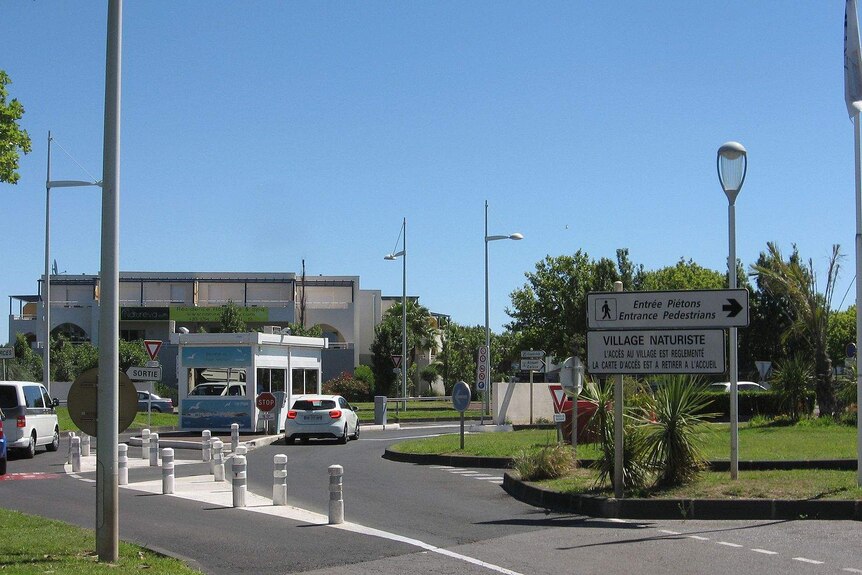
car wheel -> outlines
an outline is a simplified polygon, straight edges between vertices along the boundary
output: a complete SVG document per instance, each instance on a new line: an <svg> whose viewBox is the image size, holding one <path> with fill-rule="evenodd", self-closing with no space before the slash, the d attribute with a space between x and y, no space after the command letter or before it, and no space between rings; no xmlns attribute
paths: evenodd
<svg viewBox="0 0 862 575"><path fill-rule="evenodd" d="M348 427L346 422L345 424L342 435L339 439L339 443L341 444L345 444L347 443L349 438L348 435Z"/></svg>
<svg viewBox="0 0 862 575"><path fill-rule="evenodd" d="M54 430L52 442L46 445L46 450L50 452L56 452L59 448L60 439L59 430L56 426Z"/></svg>
<svg viewBox="0 0 862 575"><path fill-rule="evenodd" d="M291 444L291 445L295 443L295 438L291 437L285 437L285 444Z"/></svg>
<svg viewBox="0 0 862 575"><path fill-rule="evenodd" d="M161 408L155 407L153 407L152 410L152 412L158 413L162 413L162 412Z"/></svg>
<svg viewBox="0 0 862 575"><path fill-rule="evenodd" d="M355 432L353 436L353 440L358 440L360 436L360 424L358 420L357 420L355 428Z"/></svg>
<svg viewBox="0 0 862 575"><path fill-rule="evenodd" d="M7 458L0 459L0 476L5 475L7 470L7 460Z"/></svg>
<svg viewBox="0 0 862 575"><path fill-rule="evenodd" d="M306 444L309 442L309 438L307 437L303 437L300 439L301 443Z"/></svg>
<svg viewBox="0 0 862 575"><path fill-rule="evenodd" d="M29 459L35 457L36 447L36 436L35 431L31 434L29 443L27 447L23 451L23 457Z"/></svg>

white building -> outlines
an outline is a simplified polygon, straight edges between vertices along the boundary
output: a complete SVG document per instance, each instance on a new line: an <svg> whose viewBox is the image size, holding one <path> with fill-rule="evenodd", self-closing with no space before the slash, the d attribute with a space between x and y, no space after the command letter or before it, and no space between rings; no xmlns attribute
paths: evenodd
<svg viewBox="0 0 862 575"><path fill-rule="evenodd" d="M370 347L384 311L401 298L383 298L380 291L361 289L359 276L317 276L302 278L293 273L231 273L121 272L120 277L120 336L125 340L152 339L165 341L159 356L163 365L164 383L176 386L176 345L169 343L172 335L186 328L191 333L215 331L220 323L221 307L231 301L240 307L249 331L274 331L270 326L281 327L304 320L304 326L320 325L329 347L323 351L323 382L359 365L371 363ZM98 346L99 322L99 275L51 275L51 335L63 334L75 341L89 341ZM12 342L18 334L24 334L33 346L39 347L44 337L42 305L43 277L39 282L39 294L10 296L9 334Z"/></svg>

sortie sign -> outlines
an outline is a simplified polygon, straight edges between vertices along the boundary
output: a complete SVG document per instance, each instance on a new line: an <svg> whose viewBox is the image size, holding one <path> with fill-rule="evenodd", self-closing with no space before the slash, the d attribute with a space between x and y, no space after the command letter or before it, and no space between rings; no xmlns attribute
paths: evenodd
<svg viewBox="0 0 862 575"><path fill-rule="evenodd" d="M589 372L595 374L706 374L723 373L725 369L725 343L723 330L654 330L650 331L626 330L622 331L589 331L587 341L587 360Z"/></svg>

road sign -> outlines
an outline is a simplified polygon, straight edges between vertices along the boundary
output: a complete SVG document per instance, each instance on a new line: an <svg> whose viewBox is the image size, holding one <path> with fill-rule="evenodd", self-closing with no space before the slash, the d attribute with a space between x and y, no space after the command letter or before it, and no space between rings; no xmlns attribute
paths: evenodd
<svg viewBox="0 0 862 575"><path fill-rule="evenodd" d="M276 403L276 397L272 393L268 392L262 392L257 396L256 401L256 405L258 409L264 412L269 412L275 407Z"/></svg>
<svg viewBox="0 0 862 575"><path fill-rule="evenodd" d="M457 411L462 413L468 409L471 397L471 392L469 387L464 381L458 381L453 388L452 397L453 408Z"/></svg>
<svg viewBox="0 0 862 575"><path fill-rule="evenodd" d="M544 361L541 359L522 359L520 363L520 368L524 371L541 371L544 367Z"/></svg>
<svg viewBox="0 0 862 575"><path fill-rule="evenodd" d="M771 370L772 363L769 361L755 361L755 365L758 371L760 378L760 382L766 381L768 375Z"/></svg>
<svg viewBox="0 0 862 575"><path fill-rule="evenodd" d="M555 413L554 416L554 422L557 423L564 423L566 419L566 415L563 413Z"/></svg>
<svg viewBox="0 0 862 575"><path fill-rule="evenodd" d="M561 385L557 384L550 384L548 387L551 394L555 413L562 413L566 407L571 405L571 401L565 393Z"/></svg>
<svg viewBox="0 0 862 575"><path fill-rule="evenodd" d="M97 437L97 405L99 368L93 368L80 374L69 389L67 404L69 416L78 428L85 433L93 437ZM124 432L134 420L137 413L137 393L134 385L126 374L119 372L118 409L117 413L118 421L118 432Z"/></svg>
<svg viewBox="0 0 862 575"><path fill-rule="evenodd" d="M488 388L489 370L489 366L488 347L483 345L478 348L477 359L477 366L476 387L478 391L484 391Z"/></svg>
<svg viewBox="0 0 862 575"><path fill-rule="evenodd" d="M593 374L698 374L721 373L725 372L725 345L724 330L665 330L587 331L587 360L589 372Z"/></svg>
<svg viewBox="0 0 862 575"><path fill-rule="evenodd" d="M126 374L132 381L161 381L162 374L161 371L161 367L131 367L127 370Z"/></svg>
<svg viewBox="0 0 862 575"><path fill-rule="evenodd" d="M14 359L15 356L13 347L0 347L0 359Z"/></svg>
<svg viewBox="0 0 862 575"><path fill-rule="evenodd" d="M594 292L587 295L588 327L592 329L615 330L629 329L684 328L711 328L744 327L749 323L749 302L747 289L725 290L650 291L638 292Z"/></svg>
<svg viewBox="0 0 862 575"><path fill-rule="evenodd" d="M400 368L402 360L403 359L401 355L391 355L391 357L393 364L396 369Z"/></svg>
<svg viewBox="0 0 862 575"><path fill-rule="evenodd" d="M521 350L520 355L521 359L535 359L544 360L546 353L542 350Z"/></svg>
<svg viewBox="0 0 862 575"><path fill-rule="evenodd" d="M158 354L163 342L160 340L144 340L144 345L147 352L151 360L155 360Z"/></svg>
<svg viewBox="0 0 862 575"><path fill-rule="evenodd" d="M560 382L566 395L570 397L580 394L583 388L584 369L583 365L578 357L570 357L565 359L560 370Z"/></svg>

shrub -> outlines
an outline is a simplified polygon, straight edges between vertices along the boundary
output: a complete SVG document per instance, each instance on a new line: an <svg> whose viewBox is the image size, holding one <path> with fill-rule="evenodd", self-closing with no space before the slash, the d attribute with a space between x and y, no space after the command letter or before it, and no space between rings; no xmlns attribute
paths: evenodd
<svg viewBox="0 0 862 575"><path fill-rule="evenodd" d="M513 468L518 471L523 481L534 481L546 479L555 479L563 476L572 470L574 464L573 451L564 444L556 444L543 447L535 452L522 451L514 457Z"/></svg>
<svg viewBox="0 0 862 575"><path fill-rule="evenodd" d="M791 419L797 420L804 414L810 413L806 401L806 395L815 389L815 377L813 365L810 361L800 356L794 356L780 363L773 378L773 391L779 395L782 410L790 415Z"/></svg>
<svg viewBox="0 0 862 575"><path fill-rule="evenodd" d="M375 380L373 371L371 367L366 365L358 365L354 370L353 377L358 380L362 381L368 384L372 389L374 388Z"/></svg>
<svg viewBox="0 0 862 575"><path fill-rule="evenodd" d="M373 387L366 382L356 378L351 374L344 372L339 376L324 383L322 389L323 393L329 395L342 395L349 401L355 402L362 401L368 401L372 399L372 393Z"/></svg>

